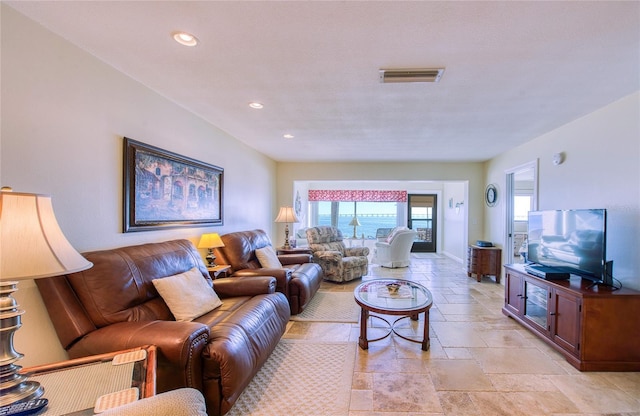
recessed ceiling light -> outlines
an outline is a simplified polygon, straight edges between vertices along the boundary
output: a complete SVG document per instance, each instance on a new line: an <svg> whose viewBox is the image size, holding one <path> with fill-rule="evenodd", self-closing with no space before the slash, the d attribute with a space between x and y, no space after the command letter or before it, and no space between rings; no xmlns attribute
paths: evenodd
<svg viewBox="0 0 640 416"><path fill-rule="evenodd" d="M294 137L294 135L290 134L285 134L284 133L283 138L288 139L293 139Z"/></svg>
<svg viewBox="0 0 640 416"><path fill-rule="evenodd" d="M198 39L193 35L189 33L185 32L173 32L172 35L173 39L179 43L186 46L196 46L198 43Z"/></svg>
<svg viewBox="0 0 640 416"><path fill-rule="evenodd" d="M251 108L256 109L262 109L264 107L263 104L262 104L258 102L250 102L249 105Z"/></svg>

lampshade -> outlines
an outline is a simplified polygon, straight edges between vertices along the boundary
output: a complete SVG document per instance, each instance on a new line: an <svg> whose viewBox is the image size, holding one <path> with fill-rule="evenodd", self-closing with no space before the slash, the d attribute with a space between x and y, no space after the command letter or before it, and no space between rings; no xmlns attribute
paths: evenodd
<svg viewBox="0 0 640 416"><path fill-rule="evenodd" d="M197 248L211 248L224 247L224 243L222 242L221 238L218 233L208 233L202 235Z"/></svg>
<svg viewBox="0 0 640 416"><path fill-rule="evenodd" d="M24 313L12 295L17 290L18 280L33 279L78 272L93 267L92 263L88 261L73 248L60 229L54 214L50 196L13 192L8 188L1 188L0 193L0 318L3 326L0 336L0 373L3 381L0 385L0 406L36 399L43 395L44 389L37 381L28 381L28 375L20 373L21 366L14 364L24 356L13 348L14 333L22 326L21 317Z"/></svg>
<svg viewBox="0 0 640 416"><path fill-rule="evenodd" d="M353 218L348 225L351 226L361 226L357 217L353 217Z"/></svg>
<svg viewBox="0 0 640 416"><path fill-rule="evenodd" d="M275 220L276 223L297 223L300 221L297 217L293 208L289 206L281 207L280 208L278 215Z"/></svg>
<svg viewBox="0 0 640 416"><path fill-rule="evenodd" d="M90 268L93 264L88 261L73 248L62 232L54 215L51 198L45 195L12 192L4 189L0 193L0 280L21 280L48 277L81 271Z"/></svg>

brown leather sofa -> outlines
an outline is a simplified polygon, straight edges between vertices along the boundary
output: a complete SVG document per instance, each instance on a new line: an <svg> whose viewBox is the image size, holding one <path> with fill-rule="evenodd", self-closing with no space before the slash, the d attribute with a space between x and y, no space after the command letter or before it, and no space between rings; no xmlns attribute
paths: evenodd
<svg viewBox="0 0 640 416"><path fill-rule="evenodd" d="M291 314L293 315L301 313L318 290L323 279L323 272L319 265L311 262L311 253L277 255L283 268L263 268L255 254L255 250L272 245L269 237L264 230L255 230L230 233L220 236L225 246L216 249L217 263L231 265L229 275L233 278L237 278L256 275L264 275L273 276L277 279L276 291L284 294L289 301Z"/></svg>
<svg viewBox="0 0 640 416"><path fill-rule="evenodd" d="M184 387L193 387L203 392L209 416L222 415L229 410L274 349L284 332L290 316L289 305L284 295L275 291L275 278L271 276L253 276L241 280L226 278L213 281L214 289L223 302L221 306L189 322L176 322L168 307L155 289L152 280L181 273L196 267L205 279L211 280L198 251L188 240L175 240L87 253L83 255L95 265L84 272L41 279L36 282L62 345L73 358L152 344L157 346L158 355L157 372L157 391L162 392Z"/></svg>

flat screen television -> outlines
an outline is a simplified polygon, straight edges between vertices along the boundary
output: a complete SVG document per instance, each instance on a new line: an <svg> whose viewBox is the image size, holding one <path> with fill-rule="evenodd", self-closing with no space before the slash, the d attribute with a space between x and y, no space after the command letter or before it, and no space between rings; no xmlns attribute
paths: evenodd
<svg viewBox="0 0 640 416"><path fill-rule="evenodd" d="M534 211L529 212L528 221L528 261L565 273L575 274L590 280L607 284L612 284L606 258L606 209L577 209L575 210L556 210Z"/></svg>

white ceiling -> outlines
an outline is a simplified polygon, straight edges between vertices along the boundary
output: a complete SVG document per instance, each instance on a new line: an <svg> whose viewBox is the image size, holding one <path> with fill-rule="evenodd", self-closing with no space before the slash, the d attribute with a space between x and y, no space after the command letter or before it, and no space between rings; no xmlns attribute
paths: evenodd
<svg viewBox="0 0 640 416"><path fill-rule="evenodd" d="M640 89L640 2L411 1L229 1L122 1L118 2L100 1L6 1L10 6L135 79L277 161L483 161L578 118ZM440 83L381 84L378 79L379 68L419 68L446 67ZM201 40L196 48L187 48L174 42L169 33L180 29L193 33ZM254 111L247 106L250 101L261 101L266 108ZM285 132L295 135L295 139L283 139Z"/></svg>

